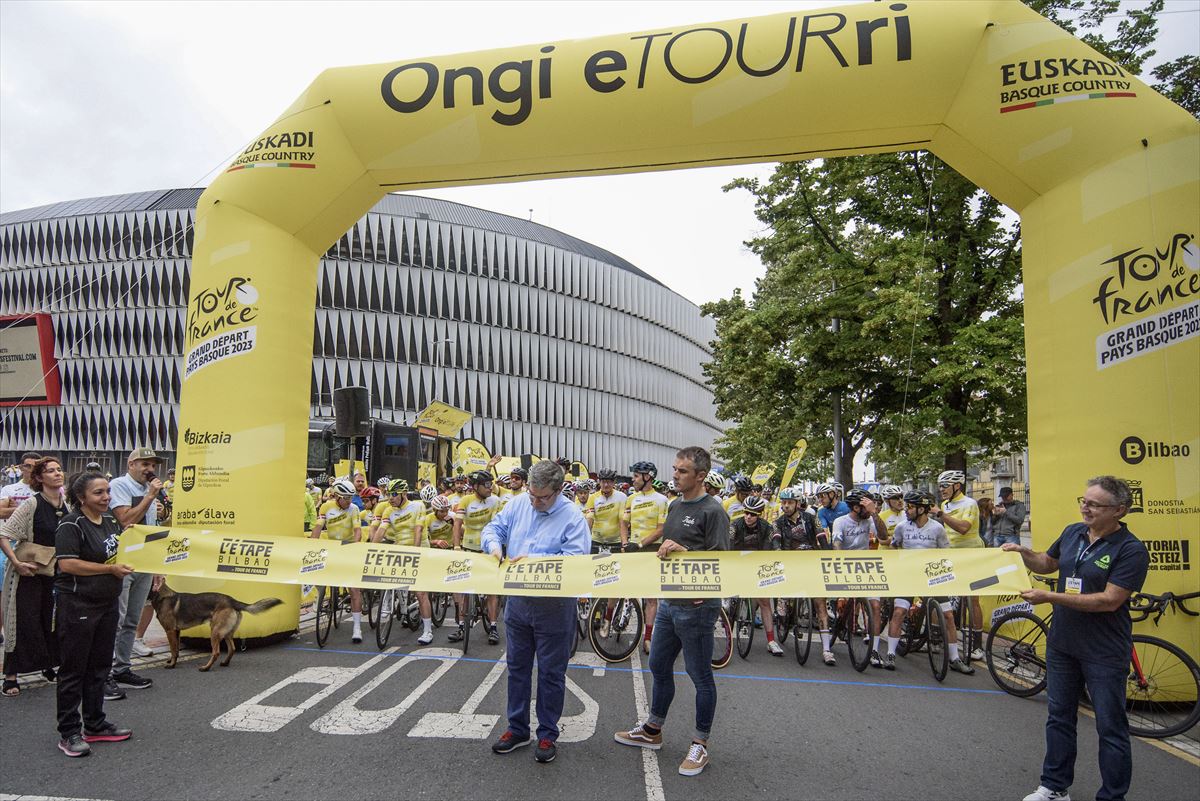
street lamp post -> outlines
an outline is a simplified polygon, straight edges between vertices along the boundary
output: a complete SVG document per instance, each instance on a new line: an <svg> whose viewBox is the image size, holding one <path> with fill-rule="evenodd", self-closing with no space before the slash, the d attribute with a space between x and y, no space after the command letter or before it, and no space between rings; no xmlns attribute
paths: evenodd
<svg viewBox="0 0 1200 801"><path fill-rule="evenodd" d="M440 346L454 344L457 340L453 338L446 338L448 339L436 340L432 343L435 349L435 367L440 369L443 365L443 348Z"/></svg>

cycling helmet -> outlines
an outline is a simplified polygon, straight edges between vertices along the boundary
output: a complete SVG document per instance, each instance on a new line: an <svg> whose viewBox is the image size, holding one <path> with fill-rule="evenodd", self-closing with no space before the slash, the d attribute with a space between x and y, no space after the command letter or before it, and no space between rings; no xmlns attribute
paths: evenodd
<svg viewBox="0 0 1200 801"><path fill-rule="evenodd" d="M306 478L305 482L305 486L309 488L313 487L315 483L313 478L312 480L311 476L310 478Z"/></svg>
<svg viewBox="0 0 1200 801"><path fill-rule="evenodd" d="M937 482L939 486L949 485L954 483L965 484L965 475L963 471L955 470L945 470L938 477Z"/></svg>
<svg viewBox="0 0 1200 801"><path fill-rule="evenodd" d="M758 496L750 496L743 503L743 511L757 515L761 515L767 505L766 500Z"/></svg>
<svg viewBox="0 0 1200 801"><path fill-rule="evenodd" d="M753 488L753 483L748 477L738 475L734 478L733 482L735 491L750 492Z"/></svg>
<svg viewBox="0 0 1200 801"><path fill-rule="evenodd" d="M896 485L885 485L880 489L880 494L884 499L903 498L904 494L900 487Z"/></svg>
<svg viewBox="0 0 1200 801"><path fill-rule="evenodd" d="M718 490L723 490L725 487L725 480L723 476L714 471L708 473L705 480L706 485Z"/></svg>
<svg viewBox="0 0 1200 801"><path fill-rule="evenodd" d="M575 486L570 482L564 482L561 492L564 497L568 499L573 499L575 494Z"/></svg>
<svg viewBox="0 0 1200 801"><path fill-rule="evenodd" d="M836 493L839 491L830 483L821 483L816 486L815 493L818 497L821 495L831 493Z"/></svg>
<svg viewBox="0 0 1200 801"><path fill-rule="evenodd" d="M494 480L493 476L488 471L478 470L469 474L468 479L472 487L481 484L492 483Z"/></svg>
<svg viewBox="0 0 1200 801"><path fill-rule="evenodd" d="M396 479L388 482L387 487L387 492L392 495L407 493L409 489L409 483L404 479Z"/></svg>
<svg viewBox="0 0 1200 801"><path fill-rule="evenodd" d="M671 492L677 492L677 488L674 479L667 481L667 490Z"/></svg>
<svg viewBox="0 0 1200 801"><path fill-rule="evenodd" d="M554 460L556 464L564 470L564 472L569 472L573 464L572 460L566 457L560 457Z"/></svg>
<svg viewBox="0 0 1200 801"><path fill-rule="evenodd" d="M654 490L661 493L661 492L665 491L666 487L665 483L660 480L656 479L652 482L652 486Z"/></svg>
<svg viewBox="0 0 1200 801"><path fill-rule="evenodd" d="M598 480L611 480L615 481L617 476L615 470L611 469L601 469L598 474Z"/></svg>
<svg viewBox="0 0 1200 801"><path fill-rule="evenodd" d="M657 478L657 468L652 462L644 461L637 461L629 467L631 474L649 474L653 478Z"/></svg>
<svg viewBox="0 0 1200 801"><path fill-rule="evenodd" d="M575 490L576 494L583 497L587 497L594 491L590 481L584 480L575 483Z"/></svg>
<svg viewBox="0 0 1200 801"><path fill-rule="evenodd" d="M389 484L391 480L390 476L385 475L377 479L376 485L380 488L386 488Z"/></svg>
<svg viewBox="0 0 1200 801"><path fill-rule="evenodd" d="M933 498L928 494L921 491L913 490L904 494L903 498L906 504L911 504L918 507L931 508L934 504Z"/></svg>
<svg viewBox="0 0 1200 801"><path fill-rule="evenodd" d="M356 490L353 484L348 479L340 478L334 482L331 488L334 494L344 497L351 497L356 494Z"/></svg>
<svg viewBox="0 0 1200 801"><path fill-rule="evenodd" d="M454 479L448 476L441 479L438 483L441 488L445 489L449 489L453 488L454 483Z"/></svg>
<svg viewBox="0 0 1200 801"><path fill-rule="evenodd" d="M421 489L420 494L421 499L427 503L433 503L438 498L443 496L438 495L436 488L431 484Z"/></svg>
<svg viewBox="0 0 1200 801"><path fill-rule="evenodd" d="M778 494L779 501L790 500L799 500L800 494L792 488L788 487L789 488L782 488Z"/></svg>
<svg viewBox="0 0 1200 801"><path fill-rule="evenodd" d="M449 510L450 506L450 502L447 497L439 495L435 495L429 502L432 509L435 511Z"/></svg>
<svg viewBox="0 0 1200 801"><path fill-rule="evenodd" d="M877 492L869 491L865 493L869 497L878 505L882 505L883 501L883 497Z"/></svg>
<svg viewBox="0 0 1200 801"><path fill-rule="evenodd" d="M846 494L844 500L848 506L852 507L861 503L865 498L869 497L868 494L860 490L853 489Z"/></svg>
<svg viewBox="0 0 1200 801"><path fill-rule="evenodd" d="M364 499L372 498L379 499L382 495L382 491L376 487L367 487L362 491L361 496Z"/></svg>
<svg viewBox="0 0 1200 801"><path fill-rule="evenodd" d="M523 481L528 481L528 472L525 468L521 467L514 467L510 472L509 476L515 476L519 478Z"/></svg>
<svg viewBox="0 0 1200 801"><path fill-rule="evenodd" d="M510 478L509 474L505 474L497 477L495 482L506 488L509 486Z"/></svg>
<svg viewBox="0 0 1200 801"><path fill-rule="evenodd" d="M838 495L840 497L844 496L846 491L844 485L839 482L835 481L831 483L834 490Z"/></svg>

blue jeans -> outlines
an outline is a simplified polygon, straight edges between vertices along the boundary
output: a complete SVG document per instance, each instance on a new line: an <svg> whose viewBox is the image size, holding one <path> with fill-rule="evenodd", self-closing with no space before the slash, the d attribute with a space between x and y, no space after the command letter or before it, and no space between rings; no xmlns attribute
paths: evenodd
<svg viewBox="0 0 1200 801"><path fill-rule="evenodd" d="M990 547L1000 547L1006 543L1020 544L1020 533L1015 533L1013 534L1003 534L993 535L991 538Z"/></svg>
<svg viewBox="0 0 1200 801"><path fill-rule="evenodd" d="M1077 748L1076 729L1079 700L1085 685L1092 702L1099 742L1099 763L1102 785L1096 796L1097 801L1121 801L1129 790L1132 774L1132 757L1126 710L1126 684L1129 667L1083 661L1055 649L1047 649L1047 668L1048 719L1046 725L1046 751L1040 783L1051 790L1065 792L1073 782Z"/></svg>
<svg viewBox="0 0 1200 801"><path fill-rule="evenodd" d="M711 662L714 645L714 627L720 611L720 599L710 599L697 604L689 600L660 600L655 618L648 666L654 679L648 722L660 727L664 724L675 693L674 666L681 649L684 656L685 669L694 685L696 694L695 739L707 741L711 730L716 707L717 695Z"/></svg>
<svg viewBox="0 0 1200 801"><path fill-rule="evenodd" d="M508 730L521 741L529 737L530 705L532 690L532 669L535 656L537 660L537 738L556 741L559 734L558 724L564 706L566 674L574 632L576 599L572 598L538 598L514 596L507 600L504 617L507 652L508 679L507 706Z"/></svg>

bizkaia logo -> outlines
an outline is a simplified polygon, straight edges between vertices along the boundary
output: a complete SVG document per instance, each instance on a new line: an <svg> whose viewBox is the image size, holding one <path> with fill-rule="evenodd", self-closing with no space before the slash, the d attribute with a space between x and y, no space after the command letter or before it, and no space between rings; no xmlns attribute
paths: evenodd
<svg viewBox="0 0 1200 801"><path fill-rule="evenodd" d="M186 465L181 467L181 477L180 484L184 492L189 492L195 487L196 473L196 467L193 465Z"/></svg>
<svg viewBox="0 0 1200 801"><path fill-rule="evenodd" d="M1173 458L1185 458L1190 456L1192 450L1188 444L1178 444L1152 440L1148 442L1136 436L1128 436L1120 442L1119 450L1121 458L1128 464L1133 465L1139 464L1146 459Z"/></svg>
<svg viewBox="0 0 1200 801"><path fill-rule="evenodd" d="M232 436L228 432L220 431L215 432L207 431L192 431L190 428L185 430L182 437L185 444L191 446L224 445L232 443Z"/></svg>

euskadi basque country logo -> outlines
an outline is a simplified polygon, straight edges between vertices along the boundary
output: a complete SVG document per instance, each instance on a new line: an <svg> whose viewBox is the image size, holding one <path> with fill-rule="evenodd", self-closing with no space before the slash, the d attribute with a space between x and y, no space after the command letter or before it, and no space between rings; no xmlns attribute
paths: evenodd
<svg viewBox="0 0 1200 801"><path fill-rule="evenodd" d="M563 559L539 559L535 561L524 560L514 563L508 563L503 578L503 586L507 589L530 590L561 590L563 574Z"/></svg>
<svg viewBox="0 0 1200 801"><path fill-rule="evenodd" d="M268 574L274 543L245 538L225 537L220 542L217 559L217 572L259 576Z"/></svg>
<svg viewBox="0 0 1200 801"><path fill-rule="evenodd" d="M184 492L189 492L195 487L196 473L196 467L193 465L184 465L180 471L181 475L180 482L180 486Z"/></svg>
<svg viewBox="0 0 1200 801"><path fill-rule="evenodd" d="M660 590L667 593L710 592L721 592L721 582L720 561L716 559L696 558L698 559L673 559L660 562Z"/></svg>
<svg viewBox="0 0 1200 801"><path fill-rule="evenodd" d="M1118 325L1099 334L1096 341L1097 370L1101 370L1127 360L1200 336L1200 251L1192 234L1178 232L1173 235L1163 248L1141 245L1122 252L1100 264L1105 271L1091 300L1104 325Z"/></svg>
<svg viewBox="0 0 1200 801"><path fill-rule="evenodd" d="M309 130L275 133L258 139L247 147L226 170L227 173L256 168L273 168L311 170L317 167L315 156L315 131Z"/></svg>
<svg viewBox="0 0 1200 801"><path fill-rule="evenodd" d="M235 276L220 284L203 289L189 302L186 315L186 340L188 348L185 358L185 380L201 368L234 356L250 352L256 347L257 327L251 324L259 315L259 293L247 277Z"/></svg>
<svg viewBox="0 0 1200 801"><path fill-rule="evenodd" d="M322 548L306 551L301 557L300 574L306 574L316 572L325 569L327 565L329 553L326 548Z"/></svg>
<svg viewBox="0 0 1200 801"><path fill-rule="evenodd" d="M187 537L179 539L172 539L167 543L164 564L171 564L185 560L189 557L190 541Z"/></svg>
<svg viewBox="0 0 1200 801"><path fill-rule="evenodd" d="M383 548L368 548L364 558L362 573L362 580L367 583L373 583L403 586L412 586L416 581L420 564L421 555Z"/></svg>
<svg viewBox="0 0 1200 801"><path fill-rule="evenodd" d="M447 566L446 573L443 579L445 583L454 583L470 579L472 562L470 558L465 558L451 561Z"/></svg>
<svg viewBox="0 0 1200 801"><path fill-rule="evenodd" d="M864 557L839 556L835 557L821 557L820 562L825 589L833 591L889 590L888 579L882 559L878 557Z"/></svg>
<svg viewBox="0 0 1200 801"><path fill-rule="evenodd" d="M956 578L953 572L954 565L952 561L946 558L942 558L925 564L924 571L927 578L928 587L932 587L952 581Z"/></svg>
<svg viewBox="0 0 1200 801"><path fill-rule="evenodd" d="M596 564L593 568L593 579L592 584L594 589L612 584L620 580L620 576L621 567L620 562L615 560L611 560Z"/></svg>
<svg viewBox="0 0 1200 801"><path fill-rule="evenodd" d="M783 562L775 561L774 562L760 565L757 572L757 584L760 589L784 582L786 578Z"/></svg>
<svg viewBox="0 0 1200 801"><path fill-rule="evenodd" d="M1115 98L1131 98L1136 96L1129 78L1118 65L1103 59L1054 57L1001 64L999 69L1000 87L1000 113L1004 114L1071 102Z"/></svg>

